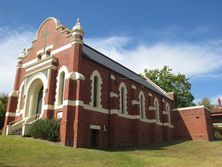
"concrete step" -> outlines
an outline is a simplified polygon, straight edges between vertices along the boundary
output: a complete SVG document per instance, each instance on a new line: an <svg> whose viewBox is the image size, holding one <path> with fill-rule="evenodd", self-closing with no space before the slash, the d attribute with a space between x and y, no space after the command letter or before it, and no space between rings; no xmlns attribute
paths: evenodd
<svg viewBox="0 0 222 167"><path fill-rule="evenodd" d="M22 133L22 129L20 127L19 129L13 130L12 133L14 135L21 135Z"/></svg>

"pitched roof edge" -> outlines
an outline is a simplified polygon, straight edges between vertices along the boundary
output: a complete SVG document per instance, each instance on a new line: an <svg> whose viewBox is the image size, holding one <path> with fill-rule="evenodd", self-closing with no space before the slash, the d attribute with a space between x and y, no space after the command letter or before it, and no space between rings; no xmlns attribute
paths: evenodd
<svg viewBox="0 0 222 167"><path fill-rule="evenodd" d="M156 84L151 80L147 77L145 75L144 77L148 83L149 83L155 87L166 96L170 99L173 100L170 96L168 96L167 92L162 89L161 87Z"/></svg>
<svg viewBox="0 0 222 167"><path fill-rule="evenodd" d="M161 88L149 79L146 77L147 78L141 77L141 76L130 69L121 64L110 58L104 54L95 49L88 45L89 44L84 43L84 47L85 46L97 53L103 56L108 59L114 63L117 63L115 64L122 66L120 67L124 68L138 77L142 79L149 84L159 91L160 92L157 92L154 90L150 88L148 89L150 89L161 95L166 97L171 100L174 100L166 94L168 93L166 92ZM144 86L146 86L142 84L138 82L136 82L139 84ZM130 78L128 78L132 80L134 79ZM109 68L108 66L107 68Z"/></svg>

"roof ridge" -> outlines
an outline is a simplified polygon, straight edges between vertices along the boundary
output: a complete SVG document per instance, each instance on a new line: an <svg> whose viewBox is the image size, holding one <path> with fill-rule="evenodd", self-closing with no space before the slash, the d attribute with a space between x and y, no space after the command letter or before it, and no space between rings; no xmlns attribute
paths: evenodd
<svg viewBox="0 0 222 167"><path fill-rule="evenodd" d="M149 81L143 77L142 77L138 74L121 64L112 59L107 56L84 43L83 52L86 57L116 72L139 84L144 86L161 95L170 99L171 99L164 90L150 80Z"/></svg>
<svg viewBox="0 0 222 167"><path fill-rule="evenodd" d="M151 84L159 90L164 94L167 96L168 96L166 91L165 91L159 86L150 79L144 75L145 80L149 83Z"/></svg>

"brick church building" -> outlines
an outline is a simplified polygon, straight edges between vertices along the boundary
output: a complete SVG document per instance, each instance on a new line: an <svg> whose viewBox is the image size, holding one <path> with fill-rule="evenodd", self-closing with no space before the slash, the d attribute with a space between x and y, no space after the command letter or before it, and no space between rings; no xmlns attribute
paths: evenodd
<svg viewBox="0 0 222 167"><path fill-rule="evenodd" d="M84 32L78 19L71 31L65 27L56 18L47 18L40 26L30 49L24 50L18 58L16 76L13 90L9 96L8 106L5 121L6 134L13 134L20 131L22 135L28 135L30 126L39 119L46 118L61 119L60 130L60 139L62 144L75 147L108 147L137 146L173 140L175 132L173 114L174 102L173 93L167 93L147 78L143 78L129 69L116 62L84 43L83 38ZM179 125L181 124L177 123L178 127L176 129L180 131Z"/></svg>

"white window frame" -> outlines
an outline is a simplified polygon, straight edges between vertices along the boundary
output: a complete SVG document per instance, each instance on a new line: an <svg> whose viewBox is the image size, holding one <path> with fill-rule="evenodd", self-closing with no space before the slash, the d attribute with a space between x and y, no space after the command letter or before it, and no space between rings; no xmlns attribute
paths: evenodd
<svg viewBox="0 0 222 167"><path fill-rule="evenodd" d="M20 86L19 91L19 95L18 102L17 106L16 113L21 113L22 110L23 112L23 108L21 108L21 101L23 100L23 104L24 102L24 100L23 97L24 99L25 89L25 81L23 81ZM23 107L24 107L24 103L23 105Z"/></svg>
<svg viewBox="0 0 222 167"><path fill-rule="evenodd" d="M142 119L146 119L146 114L145 101L145 97L143 92L141 91L140 90L139 97L139 101L140 115ZM141 98L142 96L142 100Z"/></svg>
<svg viewBox="0 0 222 167"><path fill-rule="evenodd" d="M160 107L158 99L155 97L154 101L154 105L155 117L157 122L160 122Z"/></svg>
<svg viewBox="0 0 222 167"><path fill-rule="evenodd" d="M170 126L171 124L171 119L170 108L168 103L166 103L166 111L168 118L168 122Z"/></svg>
<svg viewBox="0 0 222 167"><path fill-rule="evenodd" d="M119 90L118 88L119 92L119 105L120 109L119 107L119 112L122 114L128 114L127 107L127 92L128 94L126 86L122 81L119 86ZM122 107L122 95L121 91L122 87L124 90L124 101L123 102L124 106ZM122 108L125 110L121 111L123 109Z"/></svg>
<svg viewBox="0 0 222 167"><path fill-rule="evenodd" d="M102 108L102 103L101 105L102 99L101 100L102 90L102 84L103 84L101 75L100 75L99 71L95 70L96 71L93 71L90 77L91 83L91 99L90 104L93 108ZM97 101L96 107L94 107L94 78L96 77L98 78L97 85L98 83L97 88L97 95L96 99L97 97L96 101Z"/></svg>
<svg viewBox="0 0 222 167"><path fill-rule="evenodd" d="M66 66L62 66L59 70L57 75L56 82L56 99L55 104L56 108L59 108L63 106L64 100L65 83L66 77L67 77L69 72L68 71L67 67ZM61 75L64 71L64 82L63 87L62 104L59 104L59 99L61 95L60 93L62 88L61 87Z"/></svg>

